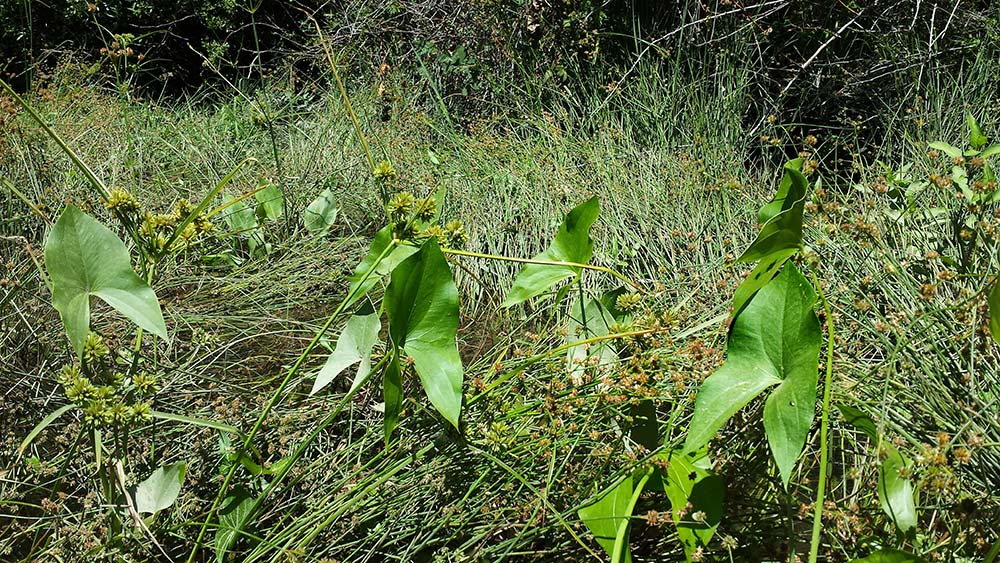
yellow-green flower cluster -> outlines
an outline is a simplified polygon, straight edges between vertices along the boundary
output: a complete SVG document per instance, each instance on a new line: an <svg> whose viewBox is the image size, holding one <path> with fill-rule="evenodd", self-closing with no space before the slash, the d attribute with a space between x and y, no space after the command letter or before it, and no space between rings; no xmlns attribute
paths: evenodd
<svg viewBox="0 0 1000 563"><path fill-rule="evenodd" d="M109 195L105 205L106 208L121 218L131 218L139 214L141 206L137 199L129 192L120 188L115 188Z"/></svg>
<svg viewBox="0 0 1000 563"><path fill-rule="evenodd" d="M157 388L156 378L146 373L137 374L130 382L107 361L111 353L103 339L95 333L90 333L85 341L83 353L83 363L79 365L71 364L64 367L59 373L57 378L67 398L82 411L87 424L96 427L124 425L151 418L151 405L141 398L155 392Z"/></svg>
<svg viewBox="0 0 1000 563"><path fill-rule="evenodd" d="M468 242L468 236L461 221L455 220L449 222L443 227L435 222L438 210L436 199L432 195L422 198L417 198L409 192L399 192L392 197L387 205L387 213L393 227L393 236L398 239L418 244L428 239L435 238L440 246L452 248L460 248Z"/></svg>
<svg viewBox="0 0 1000 563"><path fill-rule="evenodd" d="M162 251L173 236L176 229L191 215L195 208L192 204L185 199L181 199L175 205L174 210L170 213L146 213L140 226L139 231L153 251ZM204 237L213 232L214 226L204 213L198 213L180 232L171 245L171 250L183 250L197 243Z"/></svg>

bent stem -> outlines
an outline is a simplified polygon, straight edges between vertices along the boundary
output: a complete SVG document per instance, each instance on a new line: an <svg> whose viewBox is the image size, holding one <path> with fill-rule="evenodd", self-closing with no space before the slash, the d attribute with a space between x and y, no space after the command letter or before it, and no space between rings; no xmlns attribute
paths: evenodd
<svg viewBox="0 0 1000 563"><path fill-rule="evenodd" d="M820 432L820 467L810 547L809 563L816 563L818 559L822 521L822 513L825 500L825 492L827 480L828 450L827 438L829 423L834 340L834 325L830 305L814 272L811 275L813 283L820 298L826 319L827 331L827 350Z"/></svg>
<svg viewBox="0 0 1000 563"><path fill-rule="evenodd" d="M563 266L591 270L605 273L614 277L627 284L643 294L649 294L641 285L622 274L616 271L606 267L589 264L570 262L520 258L496 255L446 248L441 248L442 253L454 255L530 264L554 266Z"/></svg>

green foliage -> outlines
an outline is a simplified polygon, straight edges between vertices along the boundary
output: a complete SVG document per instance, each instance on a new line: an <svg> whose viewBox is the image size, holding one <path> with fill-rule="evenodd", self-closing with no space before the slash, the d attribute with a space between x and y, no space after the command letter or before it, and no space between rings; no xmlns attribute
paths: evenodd
<svg viewBox="0 0 1000 563"><path fill-rule="evenodd" d="M691 562L699 547L707 546L721 523L723 514L724 480L721 476L711 472L707 457L701 455L676 452L666 460L669 464L663 481L665 490L671 505L672 518L677 528L678 537L682 543L687 560Z"/></svg>
<svg viewBox="0 0 1000 563"><path fill-rule="evenodd" d="M597 217L600 210L598 198L594 197L576 207L567 214L549 248L536 256L531 260L546 262L567 262L577 264L585 264L590 261L593 251L593 242L589 235L590 229ZM544 264L527 264L515 278L513 286L503 304L506 308L515 305L542 294L561 281L580 275L582 270L579 266Z"/></svg>
<svg viewBox="0 0 1000 563"><path fill-rule="evenodd" d="M778 386L768 395L764 412L764 424L770 446L786 488L795 463L805 443L814 415L821 332L814 310L816 296L811 286L794 265L789 263L771 283L764 287L734 320L727 346L727 361L701 385L698 395L684 450L691 452L703 447L736 412L768 388Z"/></svg>
<svg viewBox="0 0 1000 563"><path fill-rule="evenodd" d="M157 468L148 478L135 486L131 492L136 512L152 514L172 506L180 493L187 467L185 463L174 463Z"/></svg>
<svg viewBox="0 0 1000 563"><path fill-rule="evenodd" d="M334 350L316 377L310 394L315 394L329 384L344 370L354 364L359 364L358 370L351 386L352 390L356 389L366 377L371 369L371 353L374 346L378 341L379 332L381 328L379 316L367 301L358 312L349 319L337 342Z"/></svg>
<svg viewBox="0 0 1000 563"><path fill-rule="evenodd" d="M47 238L45 248L45 262L51 279L53 305L59 312L78 357L83 355L85 341L90 330L90 297L97 296L142 328L162 338L167 339L167 333L159 303L153 291L132 269L128 253L123 242L108 229L73 206L67 206Z"/></svg>
<svg viewBox="0 0 1000 563"><path fill-rule="evenodd" d="M878 494L883 511L889 516L901 532L908 533L916 530L917 518L913 487L909 478L905 477L903 473L910 473L913 463L897 449L891 442L884 440L878 431L874 421L860 410L848 405L839 404L838 408L846 420L865 434L875 445L874 455L879 459Z"/></svg>
<svg viewBox="0 0 1000 563"><path fill-rule="evenodd" d="M577 514L594 535L597 542L609 554L613 563L630 563L632 559L628 543L628 530L635 504L642 490L633 486L633 475L628 475L623 479L602 492L594 503L580 509ZM648 474L638 482L643 485L648 478Z"/></svg>
<svg viewBox="0 0 1000 563"><path fill-rule="evenodd" d="M326 189L315 199L306 208L302 216L305 227L311 234L318 235L325 235L335 223L339 211L333 193L330 189Z"/></svg>
<svg viewBox="0 0 1000 563"><path fill-rule="evenodd" d="M871 554L863 558L853 560L849 563L929 563L926 559L907 552L894 549L882 549Z"/></svg>
<svg viewBox="0 0 1000 563"><path fill-rule="evenodd" d="M386 290L385 303L391 339L395 347L412 360L413 366L430 401L446 420L457 428L461 409L463 372L456 339L459 319L458 292L453 280L451 270L435 239L431 238L417 252L392 269L391 280Z"/></svg>
<svg viewBox="0 0 1000 563"><path fill-rule="evenodd" d="M242 486L236 486L226 498L219 511L219 526L216 532L214 546L217 562L222 563L226 558L227 554L250 522L253 512L255 500L248 490Z"/></svg>

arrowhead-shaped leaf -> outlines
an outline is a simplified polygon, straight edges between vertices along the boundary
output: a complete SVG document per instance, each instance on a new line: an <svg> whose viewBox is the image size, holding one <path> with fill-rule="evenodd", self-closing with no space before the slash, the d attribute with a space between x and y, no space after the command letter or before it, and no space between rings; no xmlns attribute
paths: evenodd
<svg viewBox="0 0 1000 563"><path fill-rule="evenodd" d="M135 510L140 513L155 513L171 506L178 496L184 479L186 468L185 463L174 463L157 468L147 479L133 487L131 492L133 496Z"/></svg>
<svg viewBox="0 0 1000 563"><path fill-rule="evenodd" d="M794 264L789 263L773 281L758 292L756 296L735 319L727 345L727 358L723 366L707 379L699 390L684 450L691 453L705 445L732 415L767 388L778 384L775 397L765 405L765 430L784 482L788 482L791 469L804 444L813 416L821 335L818 321L813 310L816 294Z"/></svg>
<svg viewBox="0 0 1000 563"><path fill-rule="evenodd" d="M763 259L777 252L789 249L797 249L801 246L802 234L802 223L808 180L792 166L786 165L783 180L776 198L760 210L759 217L768 219L753 243L738 259L739 262L752 262Z"/></svg>
<svg viewBox="0 0 1000 563"><path fill-rule="evenodd" d="M378 339L381 324L379 318L370 303L366 303L359 311L349 319L338 340L333 351L317 376L310 394L314 394L326 386L344 370L356 363L360 363L350 391L354 391L371 369L371 352Z"/></svg>
<svg viewBox="0 0 1000 563"><path fill-rule="evenodd" d="M707 546L721 522L725 487L724 479L696 463L695 456L691 454L682 454L678 452L669 458L669 464L664 482L665 491L671 504L673 519L688 561L692 561L692 554L700 547ZM698 521L692 517L699 514Z"/></svg>
<svg viewBox="0 0 1000 563"><path fill-rule="evenodd" d="M283 194L276 184L267 180L263 180L264 186L254 194L258 204L257 215L269 221L274 221L280 218L283 214L284 200Z"/></svg>
<svg viewBox="0 0 1000 563"><path fill-rule="evenodd" d="M326 189L312 202L307 207L303 213L303 221L306 228L309 232L315 235L327 233L335 222L339 211L332 190Z"/></svg>
<svg viewBox="0 0 1000 563"><path fill-rule="evenodd" d="M384 299L392 342L410 357L429 400L442 415L457 428L462 402L463 369L457 346L457 331L459 319L458 294L450 268L435 239L431 238L421 246L419 251L394 268Z"/></svg>
<svg viewBox="0 0 1000 563"><path fill-rule="evenodd" d="M936 141L928 143L928 147L932 149L938 150L946 154L950 158L955 158L963 156L961 149L942 141Z"/></svg>
<svg viewBox="0 0 1000 563"><path fill-rule="evenodd" d="M549 248L533 258L542 261L554 261L584 264L589 262L593 253L593 242L588 234L600 211L598 198L595 196L572 210L567 214L558 232ZM516 277L512 288L503 304L506 307L516 305L543 293L559 282L580 274L581 268L572 266L532 264L527 264Z"/></svg>
<svg viewBox="0 0 1000 563"><path fill-rule="evenodd" d="M402 409L403 399L403 392L400 361L398 350L394 347L392 356L388 362L383 373L384 435L385 444L389 443L391 435L398 423Z"/></svg>
<svg viewBox="0 0 1000 563"><path fill-rule="evenodd" d="M127 249L122 241L110 230L75 207L69 205L61 215L47 238L45 246L45 263L51 279L53 305L59 312L71 342L78 355L82 353L83 345L89 331L90 309L90 296L97 296L145 330L166 340L167 333L160 306L152 289L133 271Z"/></svg>

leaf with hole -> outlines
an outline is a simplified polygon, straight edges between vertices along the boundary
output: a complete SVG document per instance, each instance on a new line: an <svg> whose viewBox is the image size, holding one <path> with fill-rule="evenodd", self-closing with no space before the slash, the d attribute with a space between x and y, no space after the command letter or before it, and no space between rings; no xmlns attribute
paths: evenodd
<svg viewBox="0 0 1000 563"><path fill-rule="evenodd" d="M180 462L162 466L158 468L144 481L130 488L130 493L133 498L134 505L137 512L150 514L158 512L171 506L178 497L184 478L187 464Z"/></svg>
<svg viewBox="0 0 1000 563"><path fill-rule="evenodd" d="M374 310L370 302L366 302L357 313L350 318L338 339L335 348L316 377L315 381L310 394L315 394L335 379L342 371L355 364L359 364L356 374L351 386L351 391L355 390L371 369L371 352L378 339L381 324L378 315Z"/></svg>
<svg viewBox="0 0 1000 563"><path fill-rule="evenodd" d="M142 328L166 340L167 333L160 306L154 291L133 271L126 245L109 229L74 206L68 206L61 215L46 240L44 254L46 267L52 282L52 304L59 312L73 347L80 357L90 326L90 298L96 296Z"/></svg>
<svg viewBox="0 0 1000 563"><path fill-rule="evenodd" d="M786 487L790 477L791 469L803 447L813 418L818 370L818 359L821 337L819 323L813 309L816 299L814 290L794 265L789 262L773 281L758 292L756 296L734 320L727 346L727 357L723 366L703 382L697 396L693 415L684 449L691 453L704 446L735 413L768 388L778 386L765 403L764 424L770 447Z"/></svg>
<svg viewBox="0 0 1000 563"><path fill-rule="evenodd" d="M675 452L671 454L660 454L668 459L667 474L664 480L664 488L671 505L672 516L687 559L690 563L698 547L706 547L718 528L722 518L725 483L721 476L713 473L698 463L698 454L686 454Z"/></svg>
<svg viewBox="0 0 1000 563"><path fill-rule="evenodd" d="M310 203L304 211L302 217L305 228L313 235L325 235L330 229L335 224L339 210L332 190L326 189L315 199Z"/></svg>
<svg viewBox="0 0 1000 563"><path fill-rule="evenodd" d="M435 239L431 238L421 246L419 251L402 262L392 271L384 299L392 342L413 360L413 366L430 401L442 416L457 428L462 402L463 369L457 345L457 330L459 321L458 294L450 268Z"/></svg>
<svg viewBox="0 0 1000 563"><path fill-rule="evenodd" d="M577 264L587 264L593 255L593 241L590 237L589 232L599 213L599 199L595 196L572 210L567 214L549 248L533 258L539 261L571 262ZM545 292L558 283L568 278L578 276L582 270L579 266L535 264L527 264L517 276L503 306L508 307L524 302Z"/></svg>

